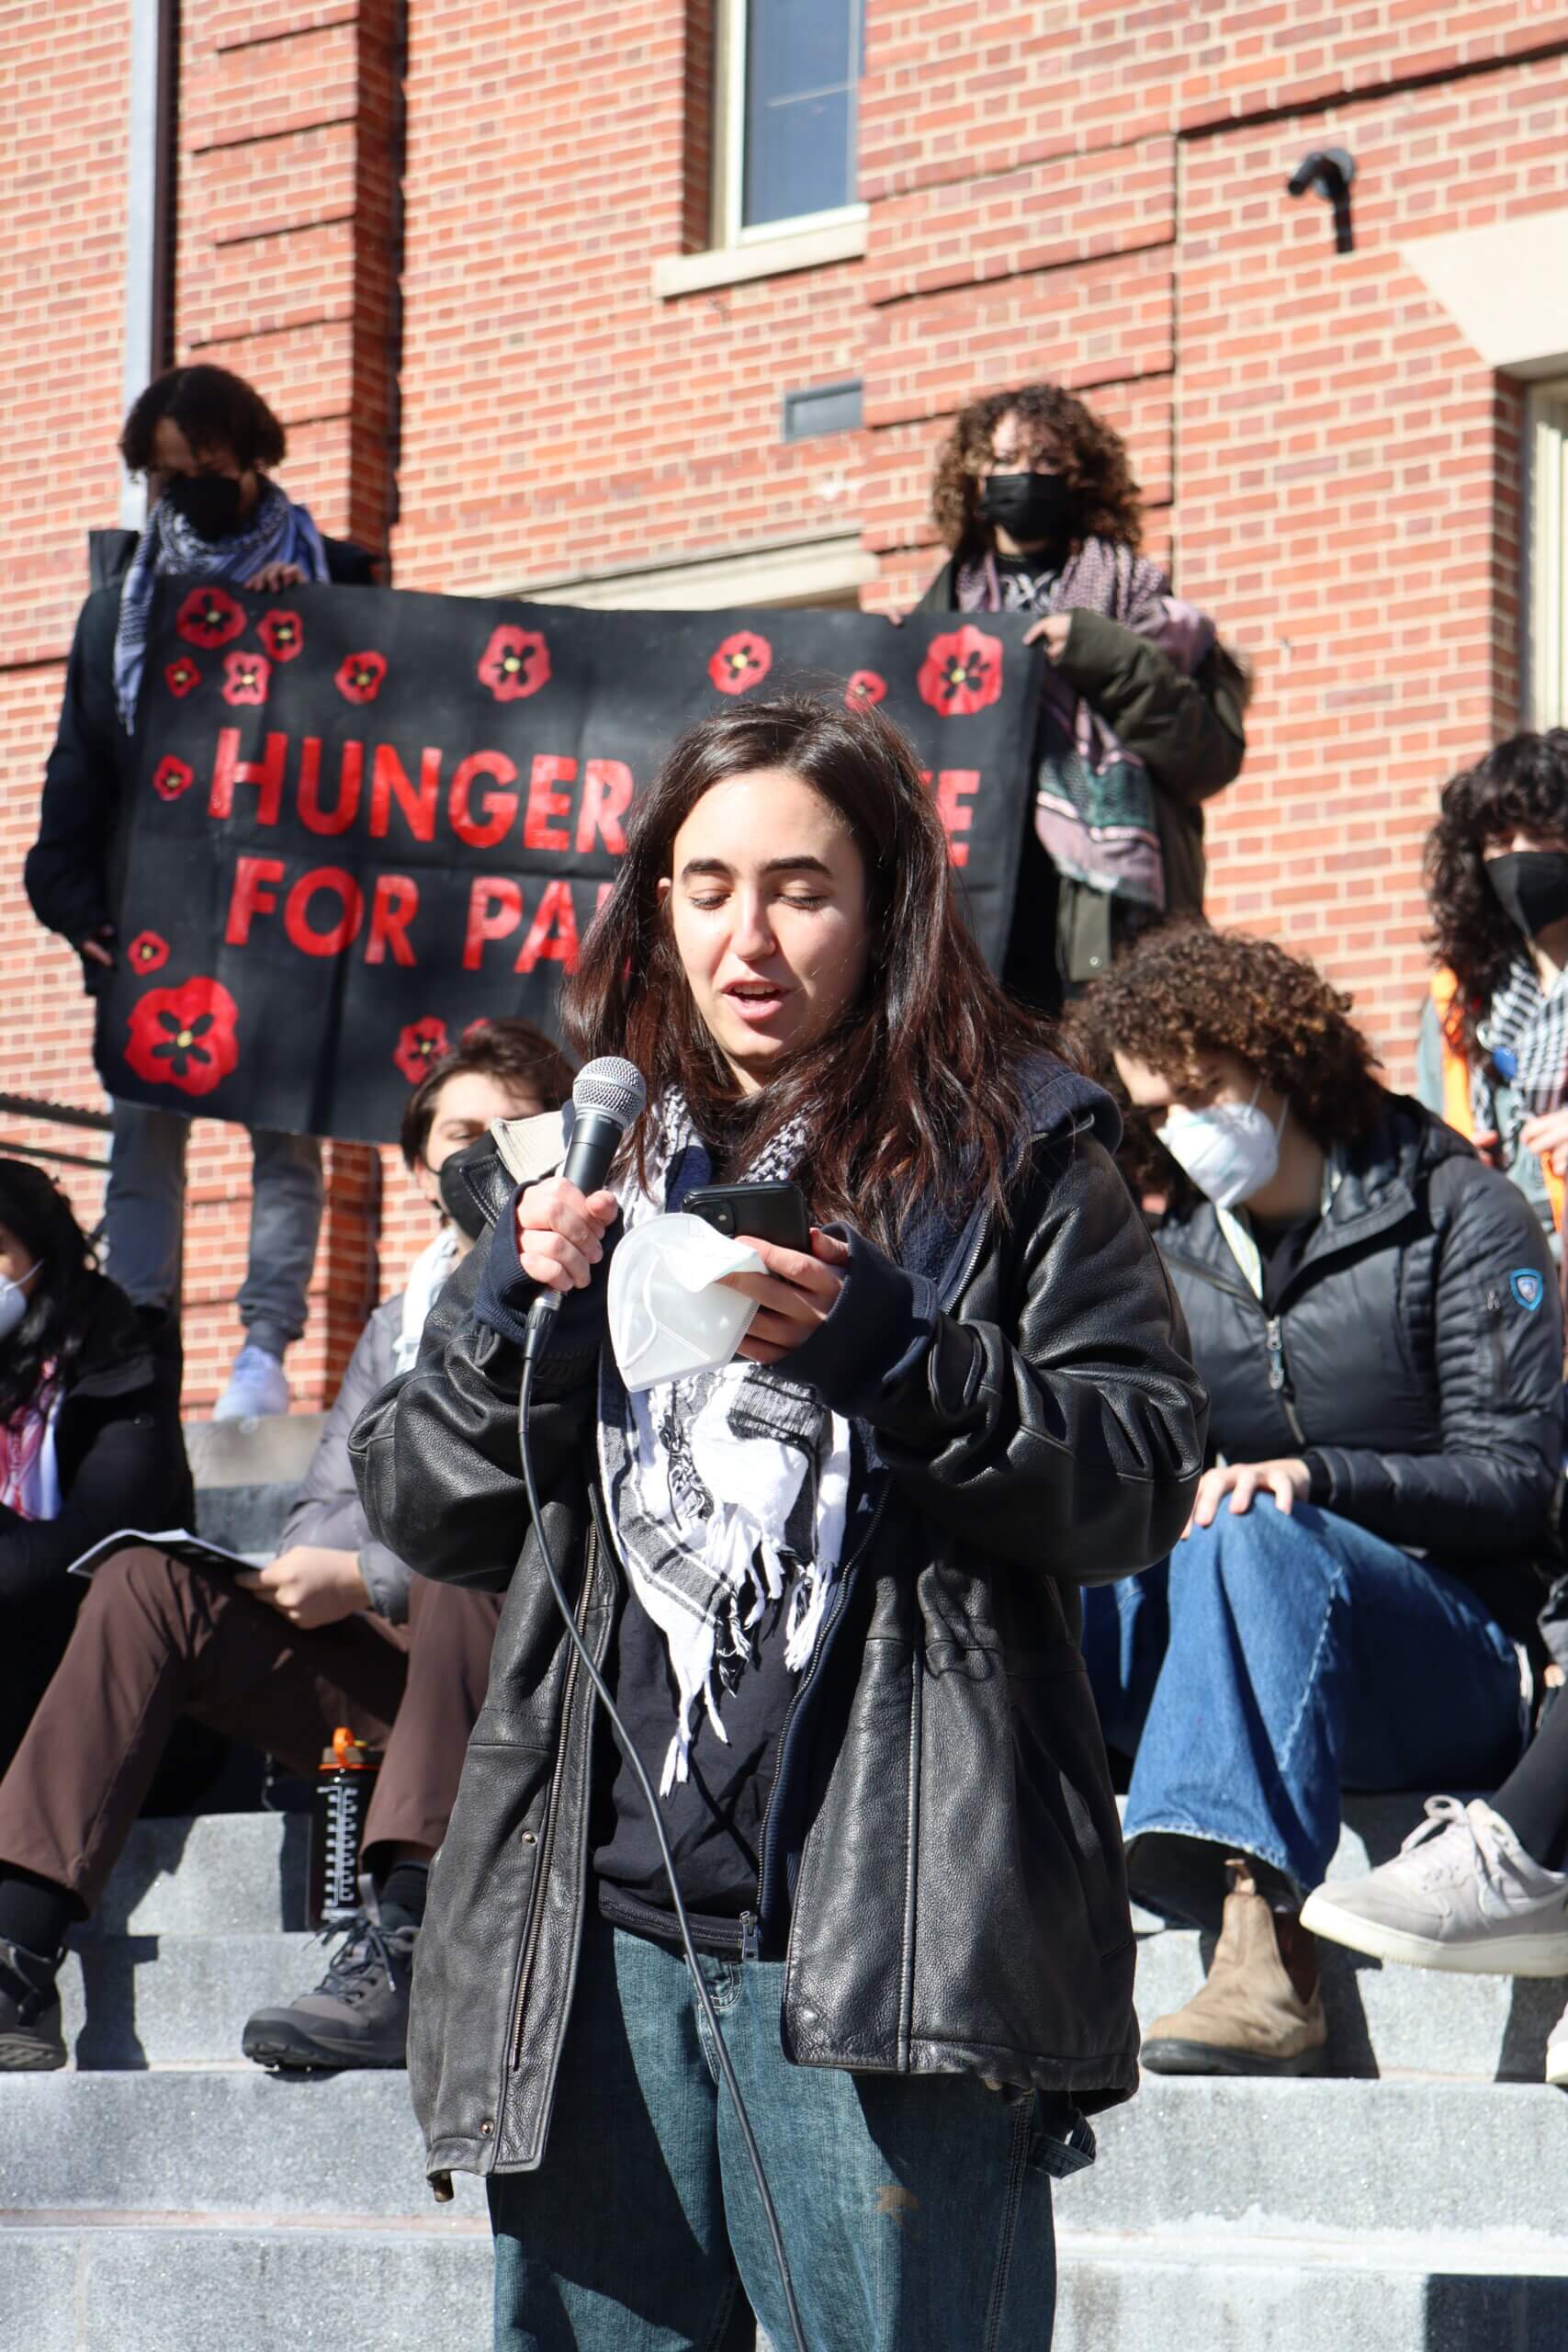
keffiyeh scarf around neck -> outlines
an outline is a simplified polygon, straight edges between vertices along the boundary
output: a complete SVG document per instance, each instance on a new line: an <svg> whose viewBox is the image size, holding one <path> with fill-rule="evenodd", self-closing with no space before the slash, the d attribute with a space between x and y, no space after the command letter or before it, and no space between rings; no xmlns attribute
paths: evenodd
<svg viewBox="0 0 1568 2352"><path fill-rule="evenodd" d="M797 1675L811 1658L839 1576L852 1471L851 1427L779 1368L737 1360L716 1371L627 1394L606 1346L602 1354L599 1419L600 1468L616 1543L635 1599L662 1633L677 1688L677 1717L660 1793L686 1780L700 1713L726 1745L721 1700L754 1657L757 1634L772 1608L784 1610L785 1665ZM678 1205L694 1185L711 1181L711 1166L682 1097L671 1091L659 1104L646 1193L632 1170L613 1182L627 1229ZM786 1181L799 1162L805 1140L805 1122L786 1127L745 1170L746 1182Z"/></svg>
<svg viewBox="0 0 1568 2352"><path fill-rule="evenodd" d="M1517 959L1495 994L1476 1035L1485 1057L1472 1064L1471 1107L1478 1130L1497 1132L1500 1161L1511 1167L1518 1153L1520 1132L1528 1120L1561 1107L1568 1094L1568 972L1561 975L1549 994L1543 994L1533 965L1527 956ZM1506 1081L1506 1094L1501 1094L1494 1083L1493 1070Z"/></svg>
<svg viewBox="0 0 1568 2352"><path fill-rule="evenodd" d="M133 728L143 670L153 590L159 577L243 582L275 561L297 564L308 581L321 582L329 577L321 537L307 508L294 504L274 482L264 482L254 516L247 530L219 541L205 541L163 498L152 507L123 584L114 650L114 685L120 719L129 733Z"/></svg>

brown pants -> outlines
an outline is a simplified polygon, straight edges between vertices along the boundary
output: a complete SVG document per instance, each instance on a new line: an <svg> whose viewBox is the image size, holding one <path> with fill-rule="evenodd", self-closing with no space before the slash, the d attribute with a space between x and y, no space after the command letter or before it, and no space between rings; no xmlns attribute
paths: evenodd
<svg viewBox="0 0 1568 2352"><path fill-rule="evenodd" d="M407 1629L363 1613L310 1632L296 1628L266 1603L227 1581L145 1546L119 1553L97 1569L62 1658L0 1786L0 1860L65 1887L92 1911L144 1801L173 1724L181 1713L264 1749L303 1776L312 1776L339 1724L387 1752L367 1822L365 1847L439 1845L446 1828L470 1730L484 1699L500 1597L413 1579Z"/></svg>

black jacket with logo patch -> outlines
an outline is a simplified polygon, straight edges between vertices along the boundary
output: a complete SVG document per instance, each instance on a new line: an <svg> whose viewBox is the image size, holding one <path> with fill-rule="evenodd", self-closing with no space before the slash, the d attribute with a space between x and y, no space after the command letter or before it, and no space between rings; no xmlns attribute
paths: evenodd
<svg viewBox="0 0 1568 2352"><path fill-rule="evenodd" d="M1186 1313L1196 1364L1211 1394L1210 1449L1233 1463L1304 1455L1313 1475L1312 1500L1469 1582L1515 1639L1527 1637L1545 1591L1534 1564L1545 1559L1562 1448L1562 1324L1552 1262L1537 1216L1510 1180L1483 1165L1468 1144L1412 1098L1389 1094L1378 1127L1345 1152L1345 1175L1270 1317L1248 1284L1208 1201L1168 1217L1156 1238Z"/></svg>

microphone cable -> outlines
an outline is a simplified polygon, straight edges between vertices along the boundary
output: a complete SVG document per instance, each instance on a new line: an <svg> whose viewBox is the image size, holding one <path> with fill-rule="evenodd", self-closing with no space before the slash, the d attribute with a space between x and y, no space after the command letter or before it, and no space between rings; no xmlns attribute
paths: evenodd
<svg viewBox="0 0 1568 2352"><path fill-rule="evenodd" d="M519 1446L527 1502L546 1575L565 1628L637 1781L652 1822L679 1928L686 1962L716 2054L723 2082L728 2092L762 2207L795 2352L808 2352L796 2301L783 2235L756 2139L694 1947L669 1842L653 1788L608 1688L581 1635L558 1573L537 1491L528 1438L528 1422L537 1354L525 1350L519 1399Z"/></svg>

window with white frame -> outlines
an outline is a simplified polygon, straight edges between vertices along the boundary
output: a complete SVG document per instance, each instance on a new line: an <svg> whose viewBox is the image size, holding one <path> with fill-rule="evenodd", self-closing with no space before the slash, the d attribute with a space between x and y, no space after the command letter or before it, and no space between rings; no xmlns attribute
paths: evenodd
<svg viewBox="0 0 1568 2352"><path fill-rule="evenodd" d="M1534 386L1528 404L1528 488L1526 578L1528 636L1525 718L1531 729L1568 726L1568 380Z"/></svg>
<svg viewBox="0 0 1568 2352"><path fill-rule="evenodd" d="M807 227L822 227L856 216L858 85L863 68L864 0L718 0L718 43L713 234L715 245L733 247Z"/></svg>

